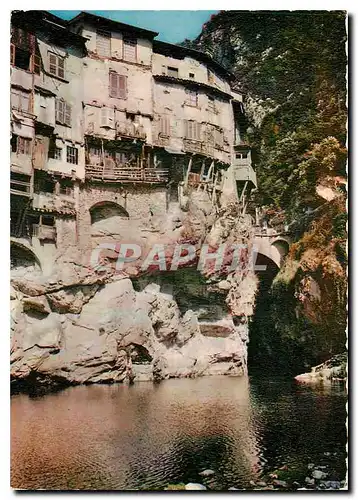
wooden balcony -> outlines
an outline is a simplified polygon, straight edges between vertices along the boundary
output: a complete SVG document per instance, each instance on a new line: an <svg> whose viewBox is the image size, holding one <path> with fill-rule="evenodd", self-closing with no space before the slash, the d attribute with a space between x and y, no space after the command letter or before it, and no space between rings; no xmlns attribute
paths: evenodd
<svg viewBox="0 0 358 500"><path fill-rule="evenodd" d="M199 153L204 153L203 142L189 139L184 139L183 142L184 149L186 152Z"/></svg>
<svg viewBox="0 0 358 500"><path fill-rule="evenodd" d="M54 226L50 226L37 224L33 224L32 229L33 227L33 236L36 237L41 240L45 240L56 241L56 229Z"/></svg>
<svg viewBox="0 0 358 500"><path fill-rule="evenodd" d="M250 160L246 159L242 159L238 160L236 159L234 164L232 166L234 174L236 181L243 182L248 181L252 183L257 188L257 182L256 173L252 167Z"/></svg>
<svg viewBox="0 0 358 500"><path fill-rule="evenodd" d="M152 183L161 184L167 182L168 178L168 170L153 168L137 168L135 167L123 168L123 166L111 166L110 168L97 165L86 165L85 171L86 173L86 178L96 180L111 182L124 182L147 183Z"/></svg>

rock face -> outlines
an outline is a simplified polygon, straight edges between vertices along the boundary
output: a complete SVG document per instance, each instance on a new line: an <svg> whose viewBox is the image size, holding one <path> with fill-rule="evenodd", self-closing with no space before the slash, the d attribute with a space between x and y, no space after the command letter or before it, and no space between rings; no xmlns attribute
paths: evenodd
<svg viewBox="0 0 358 500"><path fill-rule="evenodd" d="M20 388L35 384L55 386L63 384L106 383L146 380L159 380L168 378L223 374L239 376L247 373L247 317L252 309L256 280L253 271L242 269L226 273L225 279L211 268L198 272L195 267L181 277L180 273L142 274L138 263L118 274L110 268L99 271L88 266L75 264L76 259L68 256L59 260L56 272L49 279L37 274L14 272L11 290L11 376L13 386ZM166 232L167 240L172 244L190 234L193 242L207 241L214 248L223 242L241 243L248 240L251 224L249 216L241 216L231 207L214 216L205 205L191 199L191 209L183 216L181 228ZM239 283L247 283L243 289Z"/></svg>

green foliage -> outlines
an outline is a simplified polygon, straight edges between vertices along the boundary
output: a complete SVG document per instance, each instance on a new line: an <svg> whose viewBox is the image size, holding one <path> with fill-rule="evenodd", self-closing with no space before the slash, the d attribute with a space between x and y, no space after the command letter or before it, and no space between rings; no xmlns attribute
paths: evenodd
<svg viewBox="0 0 358 500"><path fill-rule="evenodd" d="M347 259L344 244L346 229L345 189L341 187L345 175L347 152L345 147L347 114L346 103L346 13L342 11L222 11L206 24L201 34L190 46L207 52L236 75L235 88L246 93L246 107L251 132L248 137L252 150L260 189L255 195L255 204L266 207L273 215L279 214L284 223L289 224L297 241L292 246L286 264L272 284L263 283L265 292L258 296L255 317L252 325L250 341L256 355L260 352L265 362L285 363L295 371L322 360L327 356L344 349L346 310L346 284L345 267ZM319 289L318 297L313 298L305 288L312 280Z"/></svg>

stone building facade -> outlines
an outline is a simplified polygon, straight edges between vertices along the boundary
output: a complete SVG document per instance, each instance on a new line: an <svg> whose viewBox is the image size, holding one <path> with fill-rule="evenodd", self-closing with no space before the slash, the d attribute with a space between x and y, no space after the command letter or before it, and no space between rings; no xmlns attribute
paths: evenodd
<svg viewBox="0 0 358 500"><path fill-rule="evenodd" d="M155 40L157 33L83 12L70 21L64 21L45 11L13 12L11 32L11 219L12 264L15 268L18 262L26 262L46 275L50 275L55 261L71 247L86 255L108 232L108 218L117 229L110 234L121 235L121 227L134 229L145 238L158 216L175 211L185 193L190 189L209 193L212 204L220 206L233 199L242 201L244 211L247 194L256 186L256 176L251 164L250 152L243 139L245 124L242 96L231 89L232 75L207 55L194 50Z"/></svg>

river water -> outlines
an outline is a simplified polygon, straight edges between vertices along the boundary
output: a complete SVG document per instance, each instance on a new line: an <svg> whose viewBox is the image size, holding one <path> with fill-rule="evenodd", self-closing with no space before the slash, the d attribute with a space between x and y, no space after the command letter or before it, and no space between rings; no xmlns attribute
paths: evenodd
<svg viewBox="0 0 358 500"><path fill-rule="evenodd" d="M205 377L196 379L172 379L156 385L149 382L138 383L132 386L123 385L74 387L43 396L14 395L11 399L11 484L14 488L37 489L60 489L137 490L162 489L170 483L202 482L212 489L243 488L250 487L250 480L257 480L267 473L285 465L291 468L305 469L309 463L320 464L328 462L333 479L341 480L345 478L346 439L346 393L341 385L324 388L314 388L297 384L289 380L260 378ZM209 468L216 472L212 478L203 479L198 473ZM302 470L302 482L306 473Z"/></svg>

